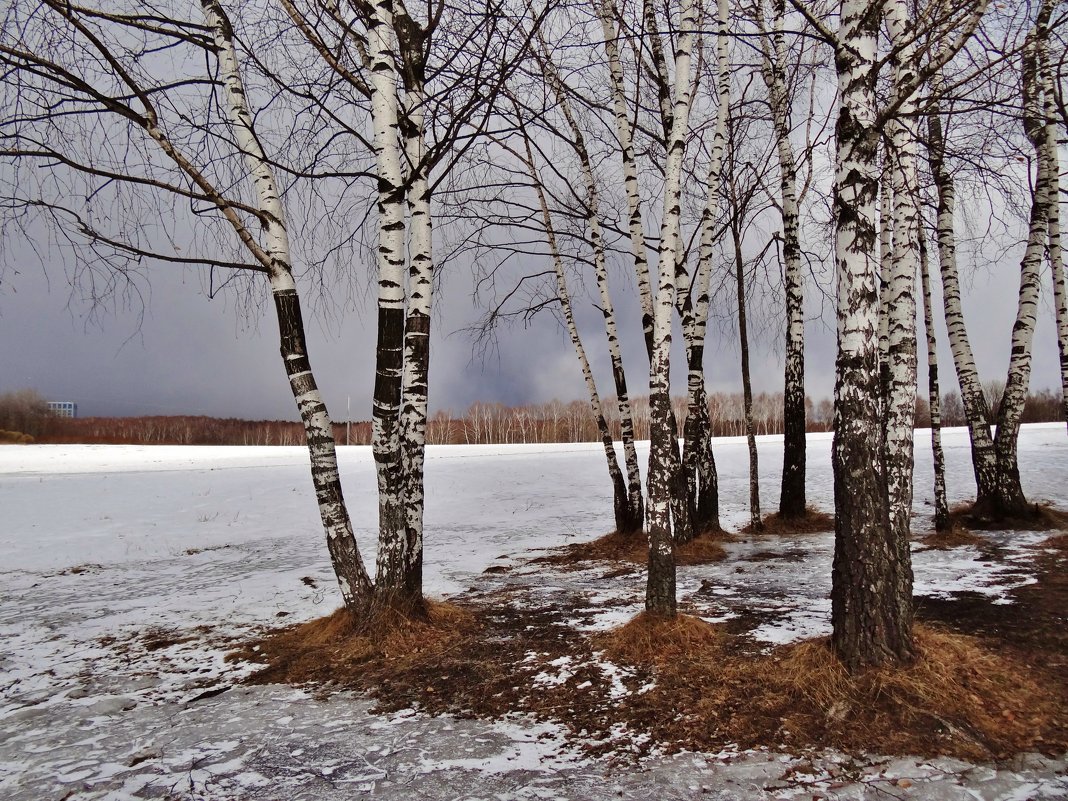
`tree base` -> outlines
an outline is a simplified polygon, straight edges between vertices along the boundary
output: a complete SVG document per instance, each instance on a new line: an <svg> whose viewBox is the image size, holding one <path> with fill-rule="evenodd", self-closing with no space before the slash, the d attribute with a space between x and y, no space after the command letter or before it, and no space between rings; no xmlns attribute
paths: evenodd
<svg viewBox="0 0 1068 801"><path fill-rule="evenodd" d="M994 500L984 500L969 504L960 505L951 510L950 517L951 525L978 530L1021 530L1025 531L1068 530L1068 515L1052 506L1045 504L1027 504L1023 508L1010 511L1003 511Z"/></svg>
<svg viewBox="0 0 1068 801"><path fill-rule="evenodd" d="M751 523L741 529L740 533L748 535L775 536L822 533L834 532L835 523L834 516L808 507L804 516L794 517L785 517L778 513L767 514L762 520L762 527L755 530Z"/></svg>

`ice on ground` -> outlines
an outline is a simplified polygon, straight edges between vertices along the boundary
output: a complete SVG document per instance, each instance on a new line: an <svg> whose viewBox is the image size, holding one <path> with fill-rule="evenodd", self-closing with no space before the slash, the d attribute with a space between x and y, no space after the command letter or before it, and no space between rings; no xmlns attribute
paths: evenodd
<svg viewBox="0 0 1068 801"><path fill-rule="evenodd" d="M873 798L902 794L894 777L911 781L916 798L1062 798L1068 795L1064 760L1028 760L999 770L943 761L874 763L846 776L829 754L810 768L804 760L766 753L658 756L627 772L578 756L559 728L520 719L490 722L420 715L372 716L367 701L339 692L324 700L288 687L245 687L239 682L249 667L224 661L231 643L265 626L303 620L332 610L338 603L302 449L78 446L0 446L0 638L0 798L13 801L48 799L337 799L357 797L451 799L626 798L692 798L697 792L708 798ZM613 521L599 444L558 446L430 447L427 464L427 590L432 595L449 595L505 579L481 574L490 565L518 565L535 551L604 534ZM826 632L832 536L731 542L724 563L679 569L679 600L707 619L729 619L748 608L766 620L752 634L770 644ZM916 592L931 595L974 591L998 598L1031 579L1028 560L1041 534L990 535L996 560L979 548L916 552ZM602 570L557 571L538 564L514 571L530 591L532 608L569 592L582 592L598 607L572 622L584 632L614 628L641 609L642 573L605 581ZM1025 426L1019 446L1029 496L1068 505L1064 482L1068 445L1059 426ZM725 525L747 522L747 456L744 439L715 442ZM353 518L358 523L377 519L373 463L366 448L340 448L341 468ZM816 434L809 439L809 494L814 506L831 512L830 437ZM965 431L945 432L950 498L963 500L971 490ZM930 445L917 433L916 528L929 526ZM781 462L781 438L761 438L762 497L775 498ZM599 670L618 692L625 692L625 670L602 660ZM357 533L368 563L373 563L373 530L365 525Z"/></svg>

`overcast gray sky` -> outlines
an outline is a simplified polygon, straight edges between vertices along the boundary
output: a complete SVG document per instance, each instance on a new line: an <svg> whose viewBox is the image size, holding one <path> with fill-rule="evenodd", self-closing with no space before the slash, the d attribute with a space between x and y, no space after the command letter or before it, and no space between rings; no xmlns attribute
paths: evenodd
<svg viewBox="0 0 1068 801"><path fill-rule="evenodd" d="M37 389L50 399L77 401L82 415L202 414L248 418L297 418L277 352L275 321L266 307L252 321L239 314L233 298L208 299L196 274L169 267L149 268L152 283L142 282L145 304L143 321L132 310L114 309L90 323L89 306L71 291L61 264L50 265L47 281L31 258L17 264L20 246L4 247L5 277L0 293L0 392L26 387ZM454 266L441 296L433 343L431 390L432 407L461 410L477 399L514 404L586 397L577 362L567 336L547 313L528 329L520 327L500 332L499 351L484 360L472 355L472 340L459 330L479 317L470 300L471 278ZM373 378L374 314L369 300L337 319L325 321L307 315L313 365L334 418L343 420L347 397L351 397L353 419L369 419ZM1008 355L1008 338L1015 312L1018 264L1014 250L1010 259L971 278L965 300L967 317L984 380L1003 376ZM817 320L808 324L807 373L808 393L817 399L832 393L834 331ZM633 395L646 392L642 347L636 323L636 303L631 282L617 275L616 286L624 328L623 345ZM781 390L780 322L757 319L751 323L759 340L753 353L756 390ZM738 351L733 333L712 331L706 365L711 390L737 391L740 387ZM1059 384L1047 275L1040 322L1036 335L1032 387L1051 387ZM581 325L605 394L611 394L603 332L596 312L585 302ZM941 323L944 391L956 389Z"/></svg>

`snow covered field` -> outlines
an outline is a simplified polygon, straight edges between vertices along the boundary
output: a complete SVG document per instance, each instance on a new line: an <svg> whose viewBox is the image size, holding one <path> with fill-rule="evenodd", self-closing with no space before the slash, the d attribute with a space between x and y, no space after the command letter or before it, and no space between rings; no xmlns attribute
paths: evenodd
<svg viewBox="0 0 1068 801"><path fill-rule="evenodd" d="M1066 762L1029 757L999 769L947 760L877 760L843 780L833 753L818 761L814 774L780 780L800 759L768 753L651 757L627 772L584 757L567 747L560 728L519 719L491 723L405 714L371 716L368 701L340 693L324 699L287 687L247 687L236 684L248 667L223 661L229 644L261 626L293 622L329 612L339 603L313 498L305 453L297 448L65 446L0 446L0 800L91 799L576 798L861 798L904 797L891 780L908 778L914 798L1068 798ZM603 602L603 612L575 623L593 629L613 626L639 610L643 589L640 575L597 587L590 572L545 574L549 566L522 564L543 549L597 536L611 529L609 482L599 444L551 446L457 446L428 448L426 584L428 595L446 596L505 580L528 581L544 594L567 585ZM828 631L831 536L730 543L727 563L680 569L680 597L708 619L724 619L744 608L761 610L768 621L752 635L773 644ZM971 589L1001 600L1008 589L1029 582L1028 549L1045 534L990 535L1009 552L1006 559L991 562L973 547L915 553L916 593L936 597ZM1061 424L1024 427L1020 445L1025 488L1031 498L1068 506L1068 439ZM366 561L372 564L376 500L370 451L353 447L339 450L345 489ZM724 526L735 529L747 521L747 455L743 439L716 440ZM830 434L809 436L809 497L813 506L831 512ZM950 503L968 498L972 490L966 432L945 432ZM930 526L930 447L926 432L917 432L916 530ZM776 507L782 438L761 438L762 499L767 512ZM482 574L491 565L512 565L514 579ZM769 548L784 556L768 562Z"/></svg>

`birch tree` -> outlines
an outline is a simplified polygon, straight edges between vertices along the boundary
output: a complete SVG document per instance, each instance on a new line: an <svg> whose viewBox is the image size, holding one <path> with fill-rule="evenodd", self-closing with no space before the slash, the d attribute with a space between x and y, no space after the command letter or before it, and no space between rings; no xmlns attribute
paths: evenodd
<svg viewBox="0 0 1068 801"><path fill-rule="evenodd" d="M641 480L634 438L634 429L614 307L608 283L606 248L600 218L601 214L598 185L585 137L573 111L563 84L543 42L537 63L543 70L566 122L570 137L569 141L578 159L585 188L585 214L593 257L594 273L607 339L621 427L621 436L627 473L625 490L621 493L611 466L615 459L614 450L608 454L615 492L616 528L621 533L633 533L644 528L644 509ZM585 363L585 357L576 339L577 333L572 337L581 362ZM544 196L540 193L539 198L545 219L548 214ZM586 382L590 387L591 401L596 395L591 376ZM532 178L541 190L533 165L528 162L532 172ZM557 268L558 286L563 287L561 273Z"/></svg>
<svg viewBox="0 0 1068 801"><path fill-rule="evenodd" d="M1023 128L1035 151L1036 171L1026 247L1020 266L1021 276L1016 320L1012 332L1010 359L1003 397L998 411L994 448L997 461L997 482L993 510L998 517L1028 517L1034 512L1027 502L1020 480L1017 449L1019 427L1030 380L1032 344L1040 290L1040 271L1049 235L1049 210L1057 195L1051 171L1043 113L1043 94L1040 77L1047 54L1049 20L1053 5L1052 0L1045 0L1040 6L1035 23L1024 46L1022 67L1023 99Z"/></svg>
<svg viewBox="0 0 1068 801"><path fill-rule="evenodd" d="M672 120L668 142L658 261L658 280L653 309L653 345L650 369L651 438L649 467L647 520L650 540L646 600L646 609L653 614L673 617L676 612L675 559L670 506L673 475L675 468L669 375L672 313L675 305L675 271L680 245L681 183L693 84L691 62L694 33L697 22L694 4L689 0L683 0L679 14L678 35L675 52Z"/></svg>
<svg viewBox="0 0 1068 801"><path fill-rule="evenodd" d="M782 255L785 266L785 296L786 318L784 394L784 454L779 507L779 515L785 519L798 519L806 514L806 429L804 373L804 280L801 253L796 159L791 139L791 112L786 71L788 51L785 39L785 0L772 0L772 27L769 40L762 0L755 3L757 28L760 38L762 75L767 89L777 147L782 228Z"/></svg>
<svg viewBox="0 0 1068 801"><path fill-rule="evenodd" d="M947 531L951 526L946 489L944 453L941 440L941 404L938 360L930 277L928 250L925 226L921 224L918 230L919 261L925 335L927 347L928 399L930 418L934 480L934 526L936 531Z"/></svg>
<svg viewBox="0 0 1068 801"><path fill-rule="evenodd" d="M977 507L985 504L996 495L997 467L987 406L969 337L962 304L956 241L957 196L956 183L946 163L946 137L940 99L947 91L945 79L941 71L936 71L930 80L931 96L927 104L927 146L930 169L937 194L936 236L939 272L942 284L943 308L953 361L969 431L973 469L977 488ZM936 57L943 56L946 45L942 43L936 45Z"/></svg>
<svg viewBox="0 0 1068 801"><path fill-rule="evenodd" d="M711 428L704 372L705 345L711 302L711 283L718 222L718 201L723 180L723 167L728 135L728 120L731 98L728 9L726 0L718 0L716 19L716 62L714 88L717 106L707 177L705 182L706 198L699 225L700 239L697 262L692 280L685 270L678 271L682 300L680 314L686 350L688 403L685 423L682 464L692 519L692 529L695 534L719 528L718 476L711 446Z"/></svg>
<svg viewBox="0 0 1068 801"><path fill-rule="evenodd" d="M528 172L537 200L543 228L556 281L556 292L569 337L576 352L588 392L591 408L605 452L611 482L613 486L613 505L616 528L620 533L631 533L642 528L641 516L634 520L635 510L632 505L635 490L631 470L631 454L626 455L629 479L625 480L617 458L611 433L604 415L595 379L576 322L561 253L557 240L550 209L529 138L524 131L523 136L523 152L517 152L508 147L509 152L521 160ZM607 292L602 253L597 265L599 285ZM638 477L637 484L637 503L640 511L641 485ZM637 472L636 452L633 456L633 470ZM549 72L555 68L542 60ZM633 437L629 447L633 451Z"/></svg>
<svg viewBox="0 0 1068 801"><path fill-rule="evenodd" d="M839 6L839 26L836 33L797 0L791 2L834 48L839 91L834 191L838 353L836 358L835 429L832 451L835 493L835 553L832 568L832 647L850 670L873 664L906 663L913 658L911 572L907 537L900 524L893 524L881 433L883 424L880 403L878 204L880 177L878 156L881 133L887 123L901 124L901 113L923 81L968 41L985 9L985 3L939 20L952 38L944 53L920 66L914 55L904 72L896 71L889 100L880 105L876 92L879 67L878 33L884 12L889 14L891 27L901 29L903 8L852 0L842 0ZM907 352L894 357L899 374L891 376L891 385L898 384L890 399L908 393ZM902 214L899 221L904 225L909 215Z"/></svg>
<svg viewBox="0 0 1068 801"><path fill-rule="evenodd" d="M0 59L5 67L3 91L9 101L2 127L3 157L16 173L7 187L5 209L19 213L38 208L87 250L74 255L94 259L91 268L121 271L128 260L191 265L264 275L274 300L282 360L303 425L317 500L330 554L346 606L361 612L369 602L372 587L355 541L340 482L331 422L309 362L300 300L294 279L286 213L274 165L264 150L246 90L230 21L218 0L201 0L203 22L186 21L177 16L125 15L47 0L13 7L0 41ZM138 224L151 224L152 200L183 200L214 210L247 260L189 255L142 243L128 232ZM125 192L142 201L145 218L127 220L123 231L111 232L100 226L108 217L78 210L76 197L30 193L30 187L48 185L18 180L23 167L52 175L57 186L84 184L90 203ZM229 132L214 130L203 105L182 98L205 88L218 93L228 119ZM190 75L157 54L167 51L190 54L201 64L212 58L218 73ZM246 203L220 180L228 172L255 191L255 202ZM127 145L119 160L92 138L102 132ZM222 160L212 159L205 142L233 143ZM128 46L140 40L139 50Z"/></svg>

